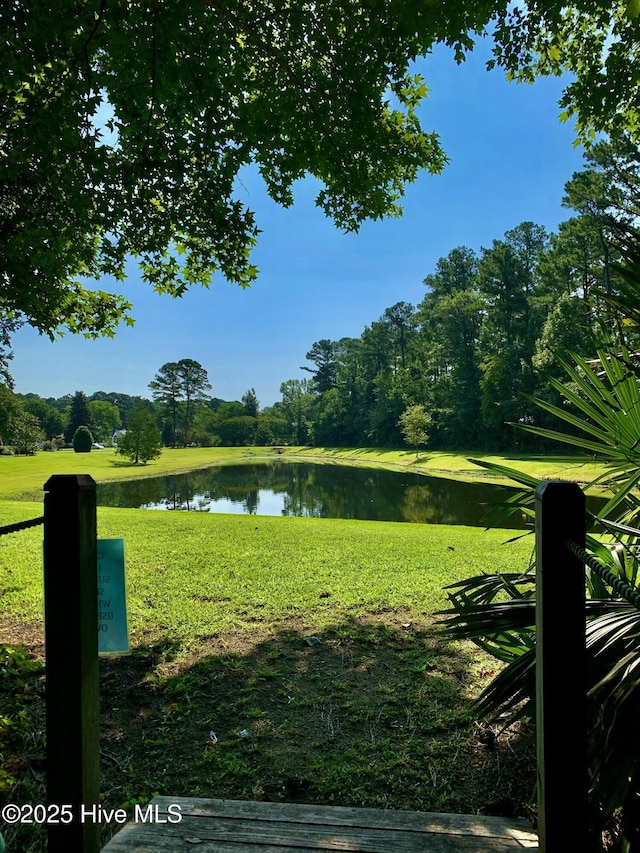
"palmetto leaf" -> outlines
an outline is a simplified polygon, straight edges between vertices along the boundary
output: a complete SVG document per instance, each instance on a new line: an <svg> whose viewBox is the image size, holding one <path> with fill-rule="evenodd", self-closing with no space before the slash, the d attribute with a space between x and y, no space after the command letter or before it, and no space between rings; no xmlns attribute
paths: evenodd
<svg viewBox="0 0 640 853"><path fill-rule="evenodd" d="M621 346L618 352L613 353L608 349L598 349L596 360L588 362L575 354L571 356L576 368L565 360L559 360L572 382L582 393L583 397L567 383L562 383L551 377L546 377L548 382L581 412L588 420L572 415L569 411L532 397L536 404L586 432L590 436L596 436L611 450L621 452L634 451L640 432L640 393L636 379L624 366L622 362L630 358L628 350ZM633 454L636 462L640 462L640 451ZM565 440L572 444L574 436L565 436Z"/></svg>
<svg viewBox="0 0 640 853"><path fill-rule="evenodd" d="M613 511L623 516L615 522L603 521L612 543L588 535L587 548L611 574L587 567L585 573L588 592L586 638L588 673L589 754L592 802L606 816L621 808L624 826L640 826L640 611L619 598L617 579L621 579L634 591L640 578L640 531L626 526L640 515L640 367L630 351L605 333L596 359L589 361L574 355L562 362L568 381L547 378L550 385L570 404L568 408L530 397L539 407L579 432L578 436L553 429L518 424L525 431L595 453L606 465L606 471L588 485L606 485L612 495L597 517L605 520ZM535 574L531 567L521 574L480 574L447 588L451 608L446 612L448 629L455 637L470 639L508 664L479 697L477 711L495 718L506 713L513 719L535 716ZM626 263L619 270L624 280L616 295L600 294L630 323L640 329L640 246L622 248ZM514 469L474 460L478 464L525 487L499 505L489 519L495 525L516 510L533 516L535 479Z"/></svg>
<svg viewBox="0 0 640 853"><path fill-rule="evenodd" d="M510 724L523 719L535 719L535 648L530 648L508 665L485 689L477 701L476 708L477 713L481 716L497 719L500 715Z"/></svg>
<svg viewBox="0 0 640 853"><path fill-rule="evenodd" d="M590 760L593 778L593 794L609 812L623 803L637 764L640 747L640 731L637 723L640 718L640 611L627 605L594 620L587 625L587 646L589 665L590 729L600 735L590 738Z"/></svg>
<svg viewBox="0 0 640 853"><path fill-rule="evenodd" d="M593 289L594 296L609 304L613 310L628 323L640 328L640 301L638 297L638 292L640 288L640 277L638 273L640 269L640 249L634 242L627 241L616 246L624 262L612 265L619 277L616 293L607 293L599 289Z"/></svg>
<svg viewBox="0 0 640 853"><path fill-rule="evenodd" d="M473 639L476 644L502 661L510 663L534 647L535 602L527 599L469 607L468 599L456 599L454 607L457 613L448 612L447 629L455 637Z"/></svg>
<svg viewBox="0 0 640 853"><path fill-rule="evenodd" d="M512 662L533 648L533 627L535 623L535 603L533 599L535 576L530 571L521 574L507 573L500 575L479 575L446 587L452 608L435 615L448 617L446 621L447 630L455 637L471 639L481 648L506 663Z"/></svg>
<svg viewBox="0 0 640 853"><path fill-rule="evenodd" d="M535 582L535 574L529 569L521 573L481 574L447 586L445 590L456 590L447 594L455 607L455 601L459 598L463 598L468 602L477 605L483 605L491 603L506 592L510 599L529 598L533 597L533 586Z"/></svg>
<svg viewBox="0 0 640 853"><path fill-rule="evenodd" d="M526 473L510 467L487 461L469 457L468 461L491 471L502 475L514 481L535 489L539 481L534 477Z"/></svg>
<svg viewBox="0 0 640 853"><path fill-rule="evenodd" d="M468 458L470 462L482 467L499 476L505 477L515 482L521 483L525 488L516 491L507 498L493 505L483 520L487 528L503 526L504 522L514 514L518 512L534 520L535 515L533 492L539 481L527 474L503 465L473 458Z"/></svg>
<svg viewBox="0 0 640 853"><path fill-rule="evenodd" d="M601 512L604 517L626 504L626 518L630 520L636 516L640 508L637 498L633 494L640 482L640 389L636 377L626 369L625 363L630 357L626 347L617 347L614 353L609 349L599 349L596 362L588 362L578 356L573 356L576 367L561 361L572 383L562 383L549 377L548 382L572 404L577 413L536 398L529 398L541 408L582 431L584 435L569 435L560 431L528 425L518 425L526 431L544 437L564 442L598 454L606 464L606 471L588 485L595 486L605 483L613 491L613 495Z"/></svg>

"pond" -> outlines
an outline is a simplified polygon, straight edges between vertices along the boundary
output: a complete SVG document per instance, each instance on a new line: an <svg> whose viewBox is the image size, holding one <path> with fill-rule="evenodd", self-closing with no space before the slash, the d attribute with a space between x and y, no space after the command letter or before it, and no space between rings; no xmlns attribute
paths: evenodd
<svg viewBox="0 0 640 853"><path fill-rule="evenodd" d="M513 493L513 489L484 483L471 483L413 473L335 465L319 465L307 463L270 461L262 463L211 467L183 474L98 485L97 495L99 505L135 508L282 516L297 516L480 526L484 526L484 518L491 505ZM502 526L520 529L526 528L525 519L518 514Z"/></svg>

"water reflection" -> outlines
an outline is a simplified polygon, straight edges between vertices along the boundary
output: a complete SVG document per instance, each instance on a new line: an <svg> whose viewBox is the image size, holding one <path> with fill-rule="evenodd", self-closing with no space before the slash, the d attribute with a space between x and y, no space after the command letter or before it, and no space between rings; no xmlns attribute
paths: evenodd
<svg viewBox="0 0 640 853"><path fill-rule="evenodd" d="M212 467L184 474L98 485L98 501L100 505L150 509L337 518L395 521L436 524L481 525L490 505L503 499L512 491L508 488L482 483L466 483L412 473L329 465L273 461L257 464ZM507 526L521 529L526 526L524 519L515 516Z"/></svg>

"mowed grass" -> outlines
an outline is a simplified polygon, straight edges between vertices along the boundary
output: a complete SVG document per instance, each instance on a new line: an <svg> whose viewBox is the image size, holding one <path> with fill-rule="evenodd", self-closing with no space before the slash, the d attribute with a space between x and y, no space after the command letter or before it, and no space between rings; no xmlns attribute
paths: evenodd
<svg viewBox="0 0 640 853"><path fill-rule="evenodd" d="M285 518L124 510L98 507L98 536L124 538L128 579L129 613L132 638L157 638L166 632L187 645L202 637L255 626L275 628L292 616L303 615L310 629L319 630L351 616L404 607L418 614L432 614L446 605L445 585L482 571L525 569L531 552L532 537L504 546L509 533L501 530L484 531L474 528L325 519ZM0 593L4 612L30 622L42 618L42 527L0 537ZM4 524L40 515L43 506L37 503L1 501L0 515Z"/></svg>
<svg viewBox="0 0 640 853"><path fill-rule="evenodd" d="M476 721L472 703L500 666L470 643L452 642L433 617L447 605L446 585L479 572L524 570L531 556L532 536L505 545L513 531L403 523L163 512L98 507L98 537L125 539L131 654L100 658L101 801L106 808L127 808L154 795L216 797L487 814L530 815L535 779L535 756L518 738ZM10 679L0 691L0 744L6 774L0 776L0 802L44 802L45 714L41 670L28 668L15 689ZM0 537L0 643L25 645L28 657L43 659L42 527ZM41 516L42 502L0 500L0 525ZM45 849L41 827L9 827L8 849L34 851ZM104 825L102 842L119 827Z"/></svg>
<svg viewBox="0 0 640 853"><path fill-rule="evenodd" d="M5 498L38 500L42 498L44 484L54 474L89 474L98 482L155 476L254 458L259 453L268 453L268 448L189 448L179 449L165 448L159 458L144 465L135 465L117 454L114 449L95 450L87 454L67 450L52 452L40 452L32 456L0 456L0 500Z"/></svg>
<svg viewBox="0 0 640 853"><path fill-rule="evenodd" d="M472 481L480 478L485 482L501 483L506 482L505 478L473 463L471 459L500 465L526 473L539 479L566 479L585 484L605 473L605 465L591 457L576 455L550 455L512 454L502 455L471 451L452 452L420 450L417 456L414 450L373 448L304 448L286 448L287 454L306 460L408 469L430 475Z"/></svg>

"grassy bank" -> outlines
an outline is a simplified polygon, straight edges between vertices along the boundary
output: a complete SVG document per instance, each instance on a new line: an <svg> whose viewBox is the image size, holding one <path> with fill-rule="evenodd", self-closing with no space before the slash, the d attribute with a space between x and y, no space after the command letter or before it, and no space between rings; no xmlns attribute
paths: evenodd
<svg viewBox="0 0 640 853"><path fill-rule="evenodd" d="M517 569L526 566L532 544L525 540L503 546L508 533L470 528L335 520L167 513L98 508L99 536L125 538L133 654L101 661L102 789L105 807L125 806L158 793L484 813L526 813L534 782L533 756L515 743L474 722L470 703L495 672L495 663L470 645L450 642L434 624L433 613L446 604L445 585L482 569ZM21 675L23 688L0 696L0 731L5 775L0 780L5 799L19 803L43 800L44 717L40 670ZM41 528L0 538L0 642L24 643L35 658L42 657ZM3 500L0 515L7 523L38 515L42 505ZM42 837L10 829L11 850L39 850Z"/></svg>
<svg viewBox="0 0 640 853"><path fill-rule="evenodd" d="M53 452L40 452L33 456L0 456L0 498L38 500L42 498L42 487L51 474L71 474L76 473L89 474L98 482L138 478L148 476L157 476L253 458L256 454L268 452L265 448L242 448L204 448L164 449L160 457L145 465L136 465L117 455L113 449L109 448L84 454L68 450Z"/></svg>
<svg viewBox="0 0 640 853"><path fill-rule="evenodd" d="M187 646L198 637L256 625L276 627L289 616L302 614L317 628L384 608L410 607L415 613L432 613L447 603L441 587L484 568L492 571L497 565L512 571L524 566L531 547L530 539L502 546L509 533L472 528L342 520L154 512L98 507L99 537L124 537L127 561L131 627L135 637L158 638L165 629ZM41 554L41 527L0 538L0 594L5 615L12 614L23 620L38 620L42 611ZM8 523L38 515L40 504L0 501L0 516Z"/></svg>
<svg viewBox="0 0 640 853"><path fill-rule="evenodd" d="M472 459L496 464L522 471L539 479L566 479L585 484L605 472L602 464L584 456L538 455L522 455L512 454L504 456L470 451L448 452L444 451L420 452L417 457L415 451L372 448L305 448L287 448L287 454L300 459L384 467L415 471L434 476L443 476L468 481L480 479L486 482L500 483L509 482L503 477L494 475L484 468L473 463Z"/></svg>
<svg viewBox="0 0 640 853"><path fill-rule="evenodd" d="M586 483L605 470L600 464L581 457L547 456L502 456L488 454L433 452L416 455L414 451L367 448L324 448L288 447L275 450L269 447L248 447L226 448L204 448L164 449L160 458L145 465L135 465L116 455L112 448L79 455L71 451L41 452L31 457L0 457L0 499L41 500L43 483L53 474L88 473L98 482L175 473L221 464L248 462L263 458L297 459L327 464L349 464L415 471L437 476L446 476L464 480L482 479L488 482L504 482L504 478L496 477L469 461L471 457L520 469L539 478L564 478Z"/></svg>

